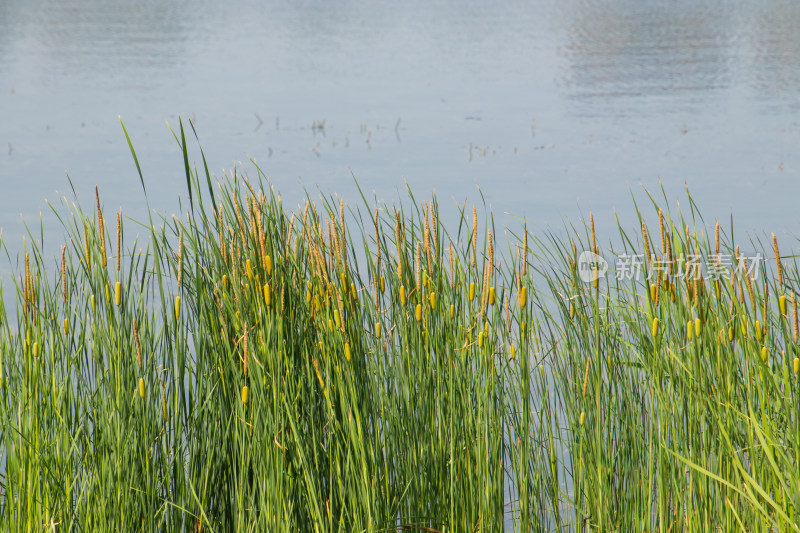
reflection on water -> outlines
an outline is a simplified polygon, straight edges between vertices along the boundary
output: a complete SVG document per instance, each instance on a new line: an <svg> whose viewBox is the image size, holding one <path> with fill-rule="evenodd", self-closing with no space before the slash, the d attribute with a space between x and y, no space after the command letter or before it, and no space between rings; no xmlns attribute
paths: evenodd
<svg viewBox="0 0 800 533"><path fill-rule="evenodd" d="M612 222L614 206L625 219L630 189L663 187L675 199L687 181L708 217L725 217L732 208L745 230L787 231L800 221L787 202L800 191L798 88L800 84L800 3L771 1L634 1L542 0L538 2L340 2L143 0L136 2L93 0L8 0L0 3L0 218L6 241L24 233L19 214L33 221L45 203L70 189L63 172L66 168L84 205L89 203L96 182L110 206L124 205L130 214L143 213L144 201L116 116L124 117L140 156L154 209L176 211L178 194L185 194L181 160L165 122L176 125L178 114L194 118L213 172L253 156L291 205L302 198L302 186L357 199L352 174L378 198L392 202L407 181L419 196L435 188L440 198L478 203L477 185L497 212L526 216L537 227L594 212L599 222ZM63 240L59 229L45 226L54 241Z"/></svg>
<svg viewBox="0 0 800 533"><path fill-rule="evenodd" d="M659 96L703 98L706 93L722 93L731 89L750 92L762 99L770 98L795 97L800 74L797 68L800 48L800 4L787 2L744 3L684 1L674 2L584 2L569 12L571 16L565 26L567 41L561 49L569 67L562 83L572 98L628 98Z"/></svg>

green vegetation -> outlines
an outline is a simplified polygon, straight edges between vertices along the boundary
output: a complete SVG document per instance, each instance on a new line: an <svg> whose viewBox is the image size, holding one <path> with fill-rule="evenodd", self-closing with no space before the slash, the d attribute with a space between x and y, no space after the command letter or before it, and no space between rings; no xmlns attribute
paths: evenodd
<svg viewBox="0 0 800 533"><path fill-rule="evenodd" d="M209 174L192 171L182 126L180 135L192 203L186 218L146 222L147 242L130 242L125 233L132 220L105 221L100 198L91 213L78 209L60 217L71 234L56 270L31 236L16 290L16 321L0 308L0 526L7 531L730 531L800 531L800 399L796 300L798 270L787 260L714 278L675 275L695 253L708 266L743 257L724 235L709 240L693 203L689 219L653 208L641 212L659 219L659 233L628 234L618 227L619 254L641 254L646 267L666 265L653 279L602 277L595 284L581 281L577 258L582 250L600 250L593 226L537 240L524 226L510 231L502 246L491 222L464 208L455 227L440 225L437 200L399 210L367 203L354 210L328 197L289 214L258 169L256 182L230 175L214 192Z"/></svg>

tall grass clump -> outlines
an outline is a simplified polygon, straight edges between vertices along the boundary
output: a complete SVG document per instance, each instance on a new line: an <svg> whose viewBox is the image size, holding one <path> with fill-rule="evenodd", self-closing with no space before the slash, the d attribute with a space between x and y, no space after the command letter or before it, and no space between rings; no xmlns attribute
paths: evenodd
<svg viewBox="0 0 800 533"><path fill-rule="evenodd" d="M483 209L457 207L455 225L444 227L436 198L395 208L361 199L354 208L330 196L288 210L254 163L254 181L235 172L214 186L207 170L193 170L182 124L180 134L190 200L185 216L139 222L105 213L99 191L93 208L56 210L68 234L60 255L53 261L32 233L19 257L12 294L16 309L0 309L0 523L5 530L124 531L623 531L797 530L800 517L800 407L797 310L798 275L794 257L780 255L777 242L746 242L772 263L752 261L717 224L713 241L691 199L689 214L637 208L642 225L631 231L619 224L607 250L593 224L536 237L524 226L499 232ZM585 282L584 250L604 256L617 268ZM619 275L630 258L648 275ZM129 238L131 226L146 235L141 242ZM657 216L658 233L646 224Z"/></svg>

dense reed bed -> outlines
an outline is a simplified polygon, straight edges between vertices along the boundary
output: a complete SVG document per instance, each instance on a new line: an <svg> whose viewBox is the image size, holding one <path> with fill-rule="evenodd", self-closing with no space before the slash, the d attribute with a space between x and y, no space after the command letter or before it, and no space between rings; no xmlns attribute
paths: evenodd
<svg viewBox="0 0 800 533"><path fill-rule="evenodd" d="M411 200L399 208L323 198L289 212L254 164L255 179L233 174L212 189L209 173L192 170L182 127L179 131L192 203L184 216L140 223L104 212L101 195L91 210L74 209L59 214L70 236L55 267L31 234L14 288L17 311L2 309L0 328L0 526L11 531L349 531L797 531L800 518L800 406L796 264L772 243L747 242L772 263L747 258L719 227L709 237L693 203L689 215L659 210L655 201L641 212L641 232L614 228L617 250L601 250L601 233L592 223L564 236L531 234L524 225L498 233L484 211L462 207L452 228L440 223L438 202ZM586 283L581 251L597 251L619 267L624 257L636 257L652 276L616 276L613 270ZM140 243L128 238L130 227L147 234ZM658 218L657 232L643 221Z"/></svg>

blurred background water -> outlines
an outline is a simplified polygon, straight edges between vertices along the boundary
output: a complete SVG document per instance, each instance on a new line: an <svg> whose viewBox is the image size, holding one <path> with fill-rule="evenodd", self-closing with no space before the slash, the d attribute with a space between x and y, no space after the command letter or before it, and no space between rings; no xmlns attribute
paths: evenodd
<svg viewBox="0 0 800 533"><path fill-rule="evenodd" d="M95 184L99 185L105 208L146 217L144 196L117 117L124 119L141 162L152 208L172 214L186 190L180 151L165 123L177 127L178 115L194 121L211 169L218 176L238 162L254 177L248 158L255 158L290 208L303 200L304 190L342 195L351 205L360 201L352 175L369 194L390 204L403 197L406 182L421 201L435 190L446 214L449 205L481 202L479 187L501 224L518 225L515 216L526 217L533 228L560 227L566 217L577 222L593 210L600 230L610 237L616 211L626 226L637 227L630 194L644 201L641 185L656 192L662 182L673 208L687 183L709 224L734 214L738 230L797 235L800 182L800 3L774 0L542 0L533 2L411 1L354 1L331 2L240 0L1 0L0 5L0 226L13 259L22 246L23 220L38 230L43 211L45 240L57 251L66 236L46 204L72 194L66 173L71 177L81 204L91 210ZM782 252L790 254L797 240L783 238Z"/></svg>

